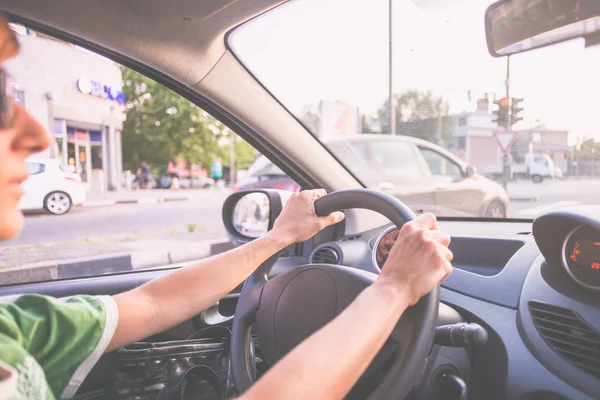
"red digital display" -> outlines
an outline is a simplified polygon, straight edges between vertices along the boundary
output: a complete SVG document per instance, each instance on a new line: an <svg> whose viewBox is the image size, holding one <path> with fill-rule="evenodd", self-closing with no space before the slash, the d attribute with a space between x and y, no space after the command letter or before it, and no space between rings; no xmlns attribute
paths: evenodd
<svg viewBox="0 0 600 400"><path fill-rule="evenodd" d="M600 289L600 232L587 227L577 229L570 235L565 247L565 266L573 277L581 283L587 286Z"/></svg>

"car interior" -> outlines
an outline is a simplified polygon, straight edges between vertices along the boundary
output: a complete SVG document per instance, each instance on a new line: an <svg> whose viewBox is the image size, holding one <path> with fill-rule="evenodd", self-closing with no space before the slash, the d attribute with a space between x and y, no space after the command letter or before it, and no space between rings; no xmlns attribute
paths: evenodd
<svg viewBox="0 0 600 400"><path fill-rule="evenodd" d="M34 0L0 0L0 8L15 22L60 39L85 47L154 79L212 114L263 154L303 188L324 188L330 193L315 205L320 216L339 209L347 215L343 222L324 230L304 243L295 244L259 267L256 273L215 305L196 317L147 341L183 340L204 327L222 325L232 328L231 365L236 391L243 392L267 369L298 343L340 312L361 290L377 278L400 227L415 215L397 199L367 188L261 84L232 51L227 40L238 26L284 4L285 0L236 0L232 1L152 0L57 0L50 2ZM440 286L405 313L385 347L348 398L389 399L600 399L600 206L590 205L546 213L535 220L440 218L441 229L451 234L454 272ZM180 267L173 266L105 275L0 286L0 296L28 293L41 293L58 297L80 294L119 294ZM286 200L279 190L259 189L231 194L223 206L223 221L230 239L238 246L253 239L239 232L233 221L234 208L247 195L259 193L270 198L269 225L274 221ZM106 354L88 376L75 398L104 398L113 378L111 354ZM301 304L282 316L275 311L276 302L285 294ZM332 277L332 285L324 283L323 273ZM303 280L295 279L300 272L310 270ZM286 326L275 333L275 323ZM263 297L258 306L257 289ZM275 340L286 345L274 348ZM319 311L332 309L332 315Z"/></svg>

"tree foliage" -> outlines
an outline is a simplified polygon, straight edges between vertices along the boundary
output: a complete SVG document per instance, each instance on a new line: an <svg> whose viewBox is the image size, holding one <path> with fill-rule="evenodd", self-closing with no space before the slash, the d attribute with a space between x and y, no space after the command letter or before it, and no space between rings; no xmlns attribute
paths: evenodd
<svg viewBox="0 0 600 400"><path fill-rule="evenodd" d="M396 108L396 133L402 135L412 136L433 142L437 142L438 132L441 124L442 139L447 140L452 136L452 118L449 114L449 104L443 101L442 98L434 96L431 91L425 91L409 90L395 96ZM381 125L382 133L390 134L389 98L379 109L377 113L377 117Z"/></svg>
<svg viewBox="0 0 600 400"><path fill-rule="evenodd" d="M218 145L229 133L223 125L197 106L163 86L137 72L122 66L123 87L127 100L127 113L122 132L123 160L124 168L135 171L142 161L147 161L156 172L164 170L172 157L176 157L209 170L211 164L217 157L221 157L225 166L229 164L229 148ZM254 150L250 145L238 138L236 142L236 168L241 168L254 160Z"/></svg>

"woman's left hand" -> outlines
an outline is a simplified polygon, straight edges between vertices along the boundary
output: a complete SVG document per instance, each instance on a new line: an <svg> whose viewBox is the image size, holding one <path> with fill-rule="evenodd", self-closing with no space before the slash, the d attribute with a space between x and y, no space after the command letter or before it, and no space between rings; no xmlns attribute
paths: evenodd
<svg viewBox="0 0 600 400"><path fill-rule="evenodd" d="M306 241L324 228L344 220L344 214L338 211L323 217L318 217L315 211L314 202L328 193L323 189L308 190L293 194L285 205L280 215L275 222L271 233L277 236L290 244L300 242Z"/></svg>

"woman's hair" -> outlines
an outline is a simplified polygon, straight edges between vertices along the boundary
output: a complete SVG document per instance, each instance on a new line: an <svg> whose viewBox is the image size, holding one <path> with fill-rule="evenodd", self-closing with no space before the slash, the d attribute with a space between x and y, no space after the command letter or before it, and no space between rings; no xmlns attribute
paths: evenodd
<svg viewBox="0 0 600 400"><path fill-rule="evenodd" d="M15 33L8 24L8 20L4 14L0 13L0 64L2 64L7 60L14 57L18 54L19 50L19 43L16 37Z"/></svg>

